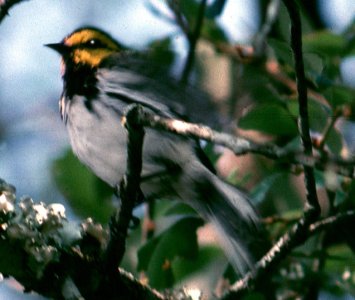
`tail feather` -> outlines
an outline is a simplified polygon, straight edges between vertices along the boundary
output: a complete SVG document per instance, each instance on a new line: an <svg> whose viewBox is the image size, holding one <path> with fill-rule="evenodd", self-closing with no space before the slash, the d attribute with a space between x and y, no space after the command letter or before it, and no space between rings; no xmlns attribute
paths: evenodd
<svg viewBox="0 0 355 300"><path fill-rule="evenodd" d="M194 183L194 187L195 201L189 202L202 216L213 224L217 230L221 245L234 268L241 275L252 268L255 261L261 254L261 227L258 216L254 208L246 196L241 192L231 185L223 181L207 169L201 164L198 165L190 164L188 174L195 174L195 178L190 178Z"/></svg>
<svg viewBox="0 0 355 300"><path fill-rule="evenodd" d="M221 245L234 268L242 275L247 271L252 269L255 261L259 255L256 251L260 233L260 223L256 212L246 196L232 186L224 182L213 174L211 188L213 192L209 194L205 194L205 199L207 199L209 211L206 216L214 225L219 233Z"/></svg>

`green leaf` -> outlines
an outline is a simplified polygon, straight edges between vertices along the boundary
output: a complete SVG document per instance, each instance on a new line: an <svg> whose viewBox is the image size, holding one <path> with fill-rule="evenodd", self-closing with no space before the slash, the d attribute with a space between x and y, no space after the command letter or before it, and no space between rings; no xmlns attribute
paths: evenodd
<svg viewBox="0 0 355 300"><path fill-rule="evenodd" d="M338 106L345 104L350 104L355 102L355 95L354 90L351 89L346 87L338 86L332 86L330 87L321 93L324 95L324 96L332 106L332 107L336 108Z"/></svg>
<svg viewBox="0 0 355 300"><path fill-rule="evenodd" d="M276 39L270 38L268 41L269 46L273 49L277 59L281 62L293 66L293 61L292 52L290 47L288 43Z"/></svg>
<svg viewBox="0 0 355 300"><path fill-rule="evenodd" d="M175 57L175 53L172 50L171 43L172 45L171 38L172 37L167 37L159 40L155 40L149 44L149 60L150 60L155 63L153 64L164 66L171 66L174 62Z"/></svg>
<svg viewBox="0 0 355 300"><path fill-rule="evenodd" d="M323 132L324 128L326 125L328 120L331 116L331 111L328 109L323 105L316 101L309 101L308 109L309 107L310 124L311 130L319 133Z"/></svg>
<svg viewBox="0 0 355 300"><path fill-rule="evenodd" d="M189 215L193 214L194 215L196 214L195 210L188 205L180 201L175 203L166 210L165 214L166 216L173 215Z"/></svg>
<svg viewBox="0 0 355 300"><path fill-rule="evenodd" d="M332 280L333 285L340 285L336 282L338 281L342 282L342 274L347 270L354 272L354 266L348 263L354 260L354 255L351 251L345 244L340 244L335 246L329 247L328 252L327 250L328 258L326 261L325 267L325 271L329 274L331 274ZM353 288L355 288L355 277L349 279L352 283Z"/></svg>
<svg viewBox="0 0 355 300"><path fill-rule="evenodd" d="M199 7L200 3L193 0L186 0L182 1L178 1L175 3L178 3L178 8L180 11L186 18L187 19L190 26L190 28L194 28L197 16L199 11Z"/></svg>
<svg viewBox="0 0 355 300"><path fill-rule="evenodd" d="M315 173L316 184L318 188L324 188L330 191L332 191L336 193L335 202L334 200L334 205L337 206L342 203L343 203L346 198L346 194L341 188L341 181L342 177L339 175L330 170L325 171L320 171L316 170Z"/></svg>
<svg viewBox="0 0 355 300"><path fill-rule="evenodd" d="M295 100L297 99L292 99L295 101L288 101L287 104L287 109L293 117L293 118L297 119L299 115L299 108L298 101Z"/></svg>
<svg viewBox="0 0 355 300"><path fill-rule="evenodd" d="M331 152L336 155L340 155L343 148L344 142L343 136L336 128L332 128L326 140L326 146L328 146Z"/></svg>
<svg viewBox="0 0 355 300"><path fill-rule="evenodd" d="M248 94L259 103L275 103L276 101L280 101L279 96L275 93L275 89L270 87L270 75L266 72L264 68L261 69L259 65L255 64L248 64L243 67L243 76L240 77L240 84L237 86L243 87L243 90L248 91Z"/></svg>
<svg viewBox="0 0 355 300"><path fill-rule="evenodd" d="M327 107L316 101L309 101L309 105L310 127L312 131L317 133L322 134L328 122L332 117L332 113ZM343 143L343 138L341 134L334 128L332 128L326 140L326 144L329 148L334 154L339 154L342 149Z"/></svg>
<svg viewBox="0 0 355 300"><path fill-rule="evenodd" d="M137 267L138 271L145 270L147 270L148 269L151 258L159 242L159 238L154 238L152 239L151 239L140 248L138 252L138 265Z"/></svg>
<svg viewBox="0 0 355 300"><path fill-rule="evenodd" d="M239 120L238 124L242 129L249 130L256 130L268 134L280 136L285 136L294 137L298 131L296 122L290 113L284 108L280 105L274 104L264 104L262 105L257 105Z"/></svg>
<svg viewBox="0 0 355 300"><path fill-rule="evenodd" d="M286 8L284 4L282 3L279 10L277 23L275 25L276 32L277 32L281 35L282 39L289 43L290 39L290 20L289 15Z"/></svg>
<svg viewBox="0 0 355 300"><path fill-rule="evenodd" d="M177 281L180 281L194 273L198 272L202 272L209 267L213 267L216 262L223 264L227 264L227 260L224 256L223 252L220 248L213 246L204 246L200 248L197 256L193 259L185 259L181 257L177 257L173 262L172 267L174 275Z"/></svg>
<svg viewBox="0 0 355 300"><path fill-rule="evenodd" d="M204 223L200 218L193 216L180 217L179 219L166 230L149 241L138 251L138 270L145 270L148 277L150 285L156 288L167 288L172 286L175 282L175 278L172 269L173 260L178 257L188 259L196 258L198 251L198 247L196 230Z"/></svg>
<svg viewBox="0 0 355 300"><path fill-rule="evenodd" d="M215 0L213 3L208 6L207 5L206 12L206 17L209 18L215 18L219 16L222 13L224 8L227 1L228 0Z"/></svg>
<svg viewBox="0 0 355 300"><path fill-rule="evenodd" d="M250 291L244 298L243 296L243 300L263 300L267 299L266 296L261 293L260 293L256 291Z"/></svg>
<svg viewBox="0 0 355 300"><path fill-rule="evenodd" d="M262 203L270 189L272 187L276 180L282 176L286 176L284 172L279 172L275 173L271 173L260 182L255 187L251 192L251 199L253 199L253 204L256 205Z"/></svg>
<svg viewBox="0 0 355 300"><path fill-rule="evenodd" d="M304 62L306 75L308 79L310 79L313 83L317 84L317 83L319 79L322 75L321 75L324 69L324 61L319 55L312 53L304 53ZM322 77L320 80L324 80Z"/></svg>
<svg viewBox="0 0 355 300"><path fill-rule="evenodd" d="M227 41L227 37L223 29L221 29L217 23L213 20L206 19L205 21L201 31L201 36L207 39L208 40L212 40L214 43L219 42L225 42Z"/></svg>
<svg viewBox="0 0 355 300"><path fill-rule="evenodd" d="M223 29L216 23L214 19L221 13L225 3L225 0L218 0L211 5L206 7L205 14L205 19L203 25L201 29L201 35L207 39L217 42L227 41L227 38ZM179 1L179 8L182 13L187 20L191 31L195 28L197 19L200 9L201 1L189 0L185 0L183 1Z"/></svg>
<svg viewBox="0 0 355 300"><path fill-rule="evenodd" d="M347 43L345 39L340 35L335 34L328 31L318 31L320 32L315 32L308 34L303 37L303 52L312 52L317 53L324 56L341 56L345 49Z"/></svg>
<svg viewBox="0 0 355 300"><path fill-rule="evenodd" d="M75 212L82 217L92 217L97 221L103 223L107 223L111 214L114 210L111 199L113 194L113 189L99 179L77 160L70 150L65 152L63 156L55 160L52 165L52 175L57 186L61 192L65 197Z"/></svg>

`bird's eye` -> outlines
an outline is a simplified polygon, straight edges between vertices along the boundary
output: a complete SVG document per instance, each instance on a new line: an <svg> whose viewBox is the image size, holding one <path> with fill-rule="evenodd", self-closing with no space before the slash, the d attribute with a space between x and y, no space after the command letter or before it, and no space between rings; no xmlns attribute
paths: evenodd
<svg viewBox="0 0 355 300"><path fill-rule="evenodd" d="M100 40L96 39L90 39L86 44L87 47L94 48L100 48L104 46L102 42Z"/></svg>

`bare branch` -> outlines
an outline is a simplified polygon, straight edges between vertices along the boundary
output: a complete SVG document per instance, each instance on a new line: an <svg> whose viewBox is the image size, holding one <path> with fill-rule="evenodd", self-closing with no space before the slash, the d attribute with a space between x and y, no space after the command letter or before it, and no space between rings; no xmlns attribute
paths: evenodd
<svg viewBox="0 0 355 300"><path fill-rule="evenodd" d="M115 272L122 259L125 252L125 243L130 222L132 219L132 212L135 205L138 201L140 188L140 176L142 168L142 152L144 133L143 127L136 122L138 111L142 108L136 107L130 110L123 119L123 122L128 131L127 154L127 168L125 176L121 182L120 187L121 208L112 218L110 224L110 238L105 255L105 267Z"/></svg>
<svg viewBox="0 0 355 300"><path fill-rule="evenodd" d="M187 292L181 291L175 291L180 294L186 294L185 298L174 297L174 291L168 295L164 295L135 279L132 274L116 267L114 272L106 272L102 270L100 255L108 241L107 229L89 219L85 220L79 225L77 221L71 222L66 219L64 206L60 204L52 204L36 203L30 198L23 198L18 201L15 194L15 188L0 179L0 201L1 205L0 220L0 246L2 257L0 261L0 272L6 276L12 276L28 291L35 291L40 294L55 299L79 299L80 295L86 299L146 299L159 300L188 299Z"/></svg>
<svg viewBox="0 0 355 300"><path fill-rule="evenodd" d="M0 0L0 24L3 20L9 13L10 8L11 8L15 5L25 1L28 1L26 0Z"/></svg>
<svg viewBox="0 0 355 300"><path fill-rule="evenodd" d="M174 0L168 0L167 2L169 7L172 11L174 14L176 23L187 37L188 36L190 35L190 29L189 25L184 17L181 12L178 3L178 1Z"/></svg>
<svg viewBox="0 0 355 300"><path fill-rule="evenodd" d="M333 226L339 223L349 219L349 220L355 217L355 212L354 210L350 210L345 212L337 214L333 216L328 217L318 221L310 225L308 231L309 234L312 235L326 229L328 229L328 227Z"/></svg>
<svg viewBox="0 0 355 300"><path fill-rule="evenodd" d="M351 210L321 220L307 226L305 231L304 223L302 225L303 220L301 220L296 224L274 244L272 248L255 264L255 269L249 272L241 279L231 286L228 293L221 299L225 300L234 299L249 289L251 289L256 280L261 278L276 265L288 254L296 247L302 244L311 236L319 232L346 220L354 219L355 215L355 211Z"/></svg>
<svg viewBox="0 0 355 300"><path fill-rule="evenodd" d="M224 146L230 149L237 155L241 155L249 153L259 154L274 160L283 161L292 164L298 164L322 170L330 170L341 175L353 178L355 175L355 159L345 160L341 158L331 156L324 158L315 155L311 156L307 155L302 152L296 152L281 148L274 145L266 144L262 145L254 143L249 140L213 130L209 126L195 124L175 119L166 118L153 114L146 110L141 110L137 119L141 125L150 127L161 130L165 130L176 134L189 137L198 138L217 144Z"/></svg>
<svg viewBox="0 0 355 300"><path fill-rule="evenodd" d="M256 35L253 42L255 51L255 56L258 57L262 56L264 54L265 44L267 37L271 30L273 25L276 21L278 17L279 9L281 1L279 0L271 0L268 4L266 12L266 20L260 30Z"/></svg>
<svg viewBox="0 0 355 300"><path fill-rule="evenodd" d="M321 138L315 146L321 151L325 150L324 149L325 144L329 135L334 127L338 119L342 116L342 112L340 109L336 109L335 112L335 114L329 118L321 136Z"/></svg>
<svg viewBox="0 0 355 300"><path fill-rule="evenodd" d="M198 38L199 38L203 23L205 12L207 1L208 0L202 0L200 4L195 26L194 31L189 33L187 36L187 38L189 42L189 50L187 59L184 68L181 79L182 82L185 83L188 81L188 78L193 66L195 56L195 52L197 44Z"/></svg>
<svg viewBox="0 0 355 300"><path fill-rule="evenodd" d="M291 22L291 47L293 52L295 67L296 78L299 106L299 126L300 134L304 149L305 155L312 156L312 141L310 135L309 118L308 107L307 86L304 68L304 65L302 49L302 29L299 9L294 0L283 0L289 14ZM314 172L313 168L308 166L304 166L306 193L307 201L305 209L305 224L309 224L318 218L320 212L320 208L317 195Z"/></svg>

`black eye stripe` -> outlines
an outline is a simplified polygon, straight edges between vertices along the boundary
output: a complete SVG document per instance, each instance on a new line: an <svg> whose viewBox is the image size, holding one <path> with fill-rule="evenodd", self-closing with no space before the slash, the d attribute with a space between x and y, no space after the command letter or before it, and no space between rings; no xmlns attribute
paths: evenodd
<svg viewBox="0 0 355 300"><path fill-rule="evenodd" d="M93 38L86 41L81 41L81 42L77 44L74 44L70 47L73 49L104 49L109 50L116 51L118 50L114 47L106 43L100 39Z"/></svg>
<svg viewBox="0 0 355 300"><path fill-rule="evenodd" d="M82 44L82 47L87 48L105 48L108 46L104 44L101 40L97 39L95 39L93 38Z"/></svg>

